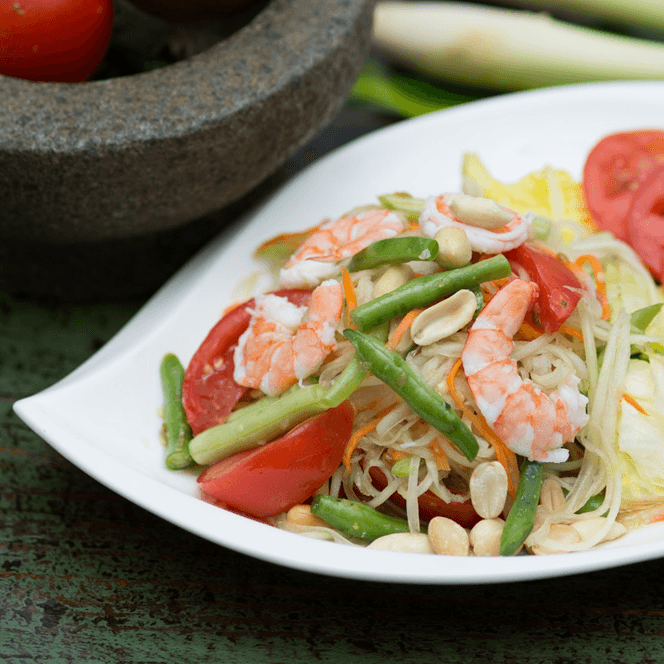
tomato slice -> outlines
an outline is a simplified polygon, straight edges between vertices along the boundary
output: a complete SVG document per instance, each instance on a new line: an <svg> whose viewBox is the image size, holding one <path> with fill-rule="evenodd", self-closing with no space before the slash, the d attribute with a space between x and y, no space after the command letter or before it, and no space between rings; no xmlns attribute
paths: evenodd
<svg viewBox="0 0 664 664"><path fill-rule="evenodd" d="M340 405L304 422L282 437L259 448L240 453L217 463L202 473L197 479L202 491L226 507L244 514L260 518L276 515L305 500L329 478L341 462L343 453L352 433L354 413L351 404L347 401Z"/></svg>
<svg viewBox="0 0 664 664"><path fill-rule="evenodd" d="M601 229L610 231L621 240L627 241L627 220L635 193L653 169L664 163L664 130L638 130L611 134L599 141L588 155L583 172L583 185L588 207L594 220Z"/></svg>
<svg viewBox="0 0 664 664"><path fill-rule="evenodd" d="M664 279L664 164L652 171L647 179L642 182L634 197L628 219L629 242L653 274L661 283Z"/></svg>
<svg viewBox="0 0 664 664"><path fill-rule="evenodd" d="M465 528L471 528L482 519L476 512L470 501L447 503L432 492L428 491L420 496L418 500L421 518L426 522L437 516L442 516L452 519ZM387 486L387 480L382 470L374 466L368 470L375 487L381 490ZM400 494L396 493L390 497L390 501L399 508L406 510L406 501Z"/></svg>
<svg viewBox="0 0 664 664"><path fill-rule="evenodd" d="M255 302L252 298L228 312L211 330L192 358L186 370L183 385L183 404L190 426L195 434L224 422L237 402L248 389L233 380L234 367L233 354L239 338L248 327L251 317L249 311ZM303 289L287 289L273 292L276 295L284 297L298 306L307 305L312 291Z"/></svg>
<svg viewBox="0 0 664 664"><path fill-rule="evenodd" d="M539 296L533 307L533 320L548 334L552 334L557 331L574 310L580 299L583 291L581 284L570 268L561 260L547 251L532 244L526 243L504 254L510 262L520 265L528 274L531 280L539 286Z"/></svg>

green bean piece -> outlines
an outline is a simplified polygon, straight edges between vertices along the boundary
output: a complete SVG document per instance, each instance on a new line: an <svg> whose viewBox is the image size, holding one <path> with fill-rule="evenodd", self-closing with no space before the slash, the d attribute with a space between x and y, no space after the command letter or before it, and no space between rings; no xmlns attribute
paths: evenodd
<svg viewBox="0 0 664 664"><path fill-rule="evenodd" d="M182 388L185 370L176 355L169 353L162 358L160 366L160 375L164 401L164 416L166 440L166 453L165 464L171 470L178 470L186 468L194 463L189 452L189 445L192 434L182 402Z"/></svg>
<svg viewBox="0 0 664 664"><path fill-rule="evenodd" d="M521 477L513 505L507 517L500 543L500 554L505 556L512 555L518 551L533 528L536 510L539 501L543 475L543 469L541 463L534 461L526 461L522 464Z"/></svg>
<svg viewBox="0 0 664 664"><path fill-rule="evenodd" d="M392 466L391 471L393 476L402 478L407 477L410 475L411 464L412 456L406 456L398 461ZM420 458L420 466L423 460Z"/></svg>
<svg viewBox="0 0 664 664"><path fill-rule="evenodd" d="M475 458L479 448L478 442L468 427L454 411L450 405L413 370L399 354L386 348L377 340L370 335L361 333L356 330L346 329L343 333L352 343L360 357L368 363L370 371L403 398L418 415L442 433L471 461Z"/></svg>
<svg viewBox="0 0 664 664"><path fill-rule="evenodd" d="M631 326L641 333L645 331L652 321L659 313L664 303L657 303L639 309L633 312L630 317Z"/></svg>
<svg viewBox="0 0 664 664"><path fill-rule="evenodd" d="M329 388L318 384L302 387L296 385L282 395L274 397L265 397L250 405L232 412L224 423L204 431L195 436L189 445L190 453L196 462L202 464L211 464L240 452L255 448L283 434L308 418L340 405L344 401L358 388L368 371L366 364L354 355L348 364ZM385 324L374 329L371 334L384 342L387 338L389 325Z"/></svg>
<svg viewBox="0 0 664 664"><path fill-rule="evenodd" d="M553 224L552 219L539 215L533 217L531 224L531 227L535 235L536 239L544 241L549 237Z"/></svg>
<svg viewBox="0 0 664 664"><path fill-rule="evenodd" d="M583 506L576 511L576 514L579 514L594 511L601 507L603 505L605 498L604 494L599 493L590 497ZM562 488L564 496L567 496L569 492L566 488ZM606 516L608 513L608 509L607 511L601 516Z"/></svg>
<svg viewBox="0 0 664 664"><path fill-rule="evenodd" d="M575 513L579 514L594 511L602 506L604 502L605 498L603 494L596 494L587 500L585 504ZM602 515L605 516L608 514L608 510Z"/></svg>
<svg viewBox="0 0 664 664"><path fill-rule="evenodd" d="M476 298L477 302L477 306L473 317L477 317L484 307L485 305L484 297L481 289L478 284L470 289L474 294Z"/></svg>
<svg viewBox="0 0 664 664"><path fill-rule="evenodd" d="M408 220L412 222L417 222L424 206L425 199L416 198L407 193L401 192L397 193L379 196L378 197L379 202L386 208L405 214Z"/></svg>
<svg viewBox="0 0 664 664"><path fill-rule="evenodd" d="M351 312L351 318L359 330L365 332L384 322L403 315L412 309L424 307L461 289L471 289L483 282L508 276L511 272L510 263L501 253L488 259L456 269L416 278L394 290L357 307Z"/></svg>
<svg viewBox="0 0 664 664"><path fill-rule="evenodd" d="M301 388L297 384L280 396L263 398L251 405L232 412L224 423L210 428L197 434L192 440L189 446L191 456L198 464L212 464L240 452L255 448L285 433L308 418L323 412L330 407L322 401L326 392L325 388L316 384Z"/></svg>
<svg viewBox="0 0 664 664"><path fill-rule="evenodd" d="M372 541L380 537L394 533L409 532L408 522L404 519L383 514L365 504L347 499L337 498L328 495L320 494L314 497L311 506L312 513L324 520L333 528L350 537ZM423 528L421 532L426 532Z"/></svg>
<svg viewBox="0 0 664 664"><path fill-rule="evenodd" d="M353 272L373 268L387 264L400 264L410 261L433 261L438 254L439 247L436 241L429 238L414 236L407 237L394 237L376 241L359 252L353 257L348 265L348 271Z"/></svg>
<svg viewBox="0 0 664 664"><path fill-rule="evenodd" d="M351 396L351 395L360 385L368 373L368 367L366 363L355 354L339 376L335 380L321 399L322 404L329 408L336 407ZM370 334L380 342L385 343L388 337L389 331L389 323L385 323L372 330Z"/></svg>

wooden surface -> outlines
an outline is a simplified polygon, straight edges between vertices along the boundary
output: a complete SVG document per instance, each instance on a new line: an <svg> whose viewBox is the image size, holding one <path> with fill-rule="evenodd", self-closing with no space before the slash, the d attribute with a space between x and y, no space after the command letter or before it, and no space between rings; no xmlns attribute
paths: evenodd
<svg viewBox="0 0 664 664"><path fill-rule="evenodd" d="M176 528L109 491L59 455L18 419L11 409L12 402L55 383L97 350L138 310L142 302L129 301L83 305L40 303L0 293L0 663L119 663L222 662L226 664L334 662L372 664L437 662L450 663L569 664L580 662L628 664L664 662L664 567L660 561L567 578L507 585L445 587L409 586L341 580L288 570L229 551Z"/></svg>

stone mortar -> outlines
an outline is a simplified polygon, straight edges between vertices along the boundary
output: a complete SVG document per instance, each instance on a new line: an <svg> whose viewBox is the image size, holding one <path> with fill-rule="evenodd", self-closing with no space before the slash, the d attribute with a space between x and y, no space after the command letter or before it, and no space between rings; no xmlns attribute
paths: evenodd
<svg viewBox="0 0 664 664"><path fill-rule="evenodd" d="M47 293L52 289L37 282L50 279L43 258L62 247L65 254L76 246L83 270L86 255L96 254L101 246L125 247L127 240L139 246L149 238L191 224L241 199L274 173L285 161L329 124L341 107L369 49L374 0L271 0L244 28L198 55L155 71L79 84L35 83L0 76L0 264L0 284L6 288ZM13 274L16 260L27 260L34 256L21 288Z"/></svg>

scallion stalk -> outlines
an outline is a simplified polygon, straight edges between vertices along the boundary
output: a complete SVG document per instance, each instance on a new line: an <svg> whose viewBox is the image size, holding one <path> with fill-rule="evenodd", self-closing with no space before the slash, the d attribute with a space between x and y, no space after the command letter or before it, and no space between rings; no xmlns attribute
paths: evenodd
<svg viewBox="0 0 664 664"><path fill-rule="evenodd" d="M377 4L374 15L374 44L379 52L418 71L447 80L502 90L514 90L601 80L664 79L664 45L653 41L620 36L569 24L552 18L544 13L504 9L460 3L387 1Z"/></svg>

